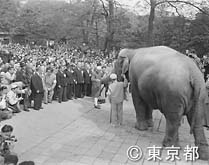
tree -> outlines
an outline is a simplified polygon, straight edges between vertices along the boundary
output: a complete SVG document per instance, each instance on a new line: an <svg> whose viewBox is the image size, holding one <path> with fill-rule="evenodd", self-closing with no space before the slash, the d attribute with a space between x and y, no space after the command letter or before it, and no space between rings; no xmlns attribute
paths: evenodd
<svg viewBox="0 0 209 165"><path fill-rule="evenodd" d="M112 46L114 35L114 0L107 0L108 4L107 6L109 7L106 7L104 1L102 0L100 0L102 4L103 8L103 11L105 12L102 13L105 17L106 22L107 26L107 31L105 39L104 50L107 50L108 53L112 48Z"/></svg>
<svg viewBox="0 0 209 165"><path fill-rule="evenodd" d="M17 8L16 3L12 0L0 0L0 16L1 14L0 21L0 31L11 32L12 32L12 30L15 26L15 21L17 14Z"/></svg>
<svg viewBox="0 0 209 165"><path fill-rule="evenodd" d="M209 16L202 13L197 13L196 15L196 19L192 21L191 22L190 26L191 32L191 41L187 44L191 47L195 49L200 57L204 55L209 53ZM205 8L206 11L209 11L209 9Z"/></svg>
<svg viewBox="0 0 209 165"><path fill-rule="evenodd" d="M34 39L52 39L58 41L63 38L65 38L72 33L72 29L74 29L72 25L73 24L75 23L75 16L73 16L71 8L73 6L69 6L66 2L50 1L31 0L22 8L18 21L18 26L16 30L17 31L27 34L29 38Z"/></svg>
<svg viewBox="0 0 209 165"><path fill-rule="evenodd" d="M201 3L196 2L191 0L150 0L150 2L149 2L145 0L147 5L148 3L150 6L149 22L148 29L148 37L147 42L148 46L152 46L154 45L153 40L153 30L154 24L155 12L156 8L162 5L164 5L164 9L165 11L165 7L169 7L174 8L177 14L181 14L179 13L179 9L183 10L183 8L185 5L191 7L192 7L205 14L209 14L202 9L202 6L207 4L207 2L203 0L202 1Z"/></svg>

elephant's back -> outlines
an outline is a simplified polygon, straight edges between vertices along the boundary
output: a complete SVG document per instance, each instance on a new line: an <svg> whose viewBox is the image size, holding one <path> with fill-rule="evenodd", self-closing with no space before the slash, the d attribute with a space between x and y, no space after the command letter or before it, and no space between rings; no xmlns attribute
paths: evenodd
<svg viewBox="0 0 209 165"><path fill-rule="evenodd" d="M139 75L146 71L150 69L154 72L156 73L162 72L165 74L163 75L169 74L175 76L179 76L182 74L186 74L183 72L187 72L189 67L195 69L199 70L193 60L177 51L168 47L164 46L158 46L156 47L145 48L137 49L135 50L135 54L130 63L130 67L131 73L136 73Z"/></svg>
<svg viewBox="0 0 209 165"><path fill-rule="evenodd" d="M167 59L173 58L181 56L183 56L184 55L180 53L175 50L165 46L158 46L154 47L142 48L134 50L135 54L131 61L132 62L136 62L137 60L137 63L144 63L144 61L152 63L157 63Z"/></svg>
<svg viewBox="0 0 209 165"><path fill-rule="evenodd" d="M186 56L185 56L174 50L168 47L162 46L157 46L159 47L154 47L137 49L135 50L135 54L130 63L130 78L131 76L136 74L138 75L137 77L141 75L145 72L150 72L155 74L155 75L160 73L158 72L174 72L176 71L176 67L184 67L187 62ZM174 70L173 68L174 66Z"/></svg>
<svg viewBox="0 0 209 165"><path fill-rule="evenodd" d="M191 69L197 74L196 76L200 79L202 79L202 75L198 68L193 61L184 55L174 50L167 47L155 47L153 48L144 49L142 52L136 53L130 64L130 77L135 79L137 83L140 95L143 98L149 102L153 108L163 109L167 103L168 100L178 100L176 102L188 105L190 100L192 96L192 88L190 83L191 79Z"/></svg>

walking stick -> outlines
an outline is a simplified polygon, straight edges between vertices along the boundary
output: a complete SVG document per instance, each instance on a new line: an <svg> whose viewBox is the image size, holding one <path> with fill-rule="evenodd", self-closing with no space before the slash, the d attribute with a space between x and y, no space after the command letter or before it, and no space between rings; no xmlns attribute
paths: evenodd
<svg viewBox="0 0 209 165"><path fill-rule="evenodd" d="M112 120L111 121L112 117L112 108L110 108L110 124Z"/></svg>
<svg viewBox="0 0 209 165"><path fill-rule="evenodd" d="M160 118L157 130L159 131L159 128L162 120L163 114L161 114L161 118Z"/></svg>
<svg viewBox="0 0 209 165"><path fill-rule="evenodd" d="M76 97L76 93L74 92L76 92L75 87L75 83L74 83L73 87L73 91L74 99Z"/></svg>

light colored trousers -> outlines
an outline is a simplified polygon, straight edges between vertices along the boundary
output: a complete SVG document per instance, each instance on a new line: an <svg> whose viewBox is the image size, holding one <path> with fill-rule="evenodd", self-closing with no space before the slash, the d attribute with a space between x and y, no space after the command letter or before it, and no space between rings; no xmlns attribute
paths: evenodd
<svg viewBox="0 0 209 165"><path fill-rule="evenodd" d="M111 124L122 125L123 119L123 102L119 102L121 103L111 103L111 109L110 118L110 122Z"/></svg>
<svg viewBox="0 0 209 165"><path fill-rule="evenodd" d="M50 90L46 89L44 91L44 103L52 102L52 98L54 93L54 90Z"/></svg>

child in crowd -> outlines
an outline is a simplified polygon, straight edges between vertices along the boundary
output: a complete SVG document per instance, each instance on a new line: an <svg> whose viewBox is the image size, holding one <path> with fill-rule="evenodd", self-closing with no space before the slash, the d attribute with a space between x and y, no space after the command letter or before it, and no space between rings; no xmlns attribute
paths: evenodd
<svg viewBox="0 0 209 165"><path fill-rule="evenodd" d="M13 127L10 125L4 125L1 130L0 135L0 155L1 159L0 160L3 160L4 163L2 164L7 165L17 165L18 159L17 155L14 153L12 151L14 147L14 142L16 142L16 138L15 140L13 135L12 137Z"/></svg>
<svg viewBox="0 0 209 165"><path fill-rule="evenodd" d="M118 82L117 79L117 75L113 73L113 74L110 75L111 82L109 86L108 93L107 93L109 97L109 101L111 105L110 123L114 126L121 125L122 125L123 117L123 100L125 99L124 96L124 91L128 84L127 80L124 75L123 77L124 81Z"/></svg>

